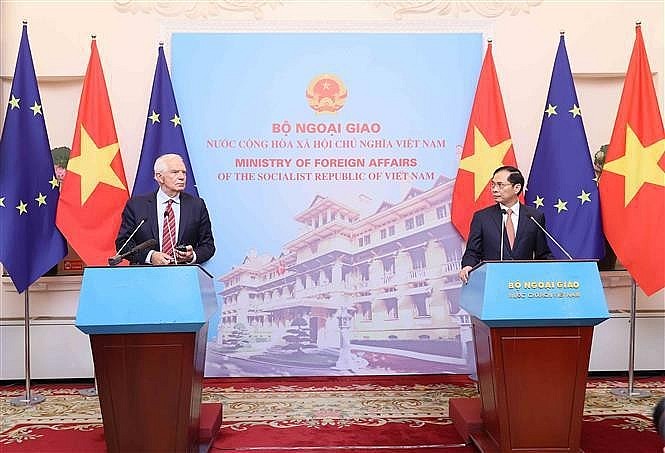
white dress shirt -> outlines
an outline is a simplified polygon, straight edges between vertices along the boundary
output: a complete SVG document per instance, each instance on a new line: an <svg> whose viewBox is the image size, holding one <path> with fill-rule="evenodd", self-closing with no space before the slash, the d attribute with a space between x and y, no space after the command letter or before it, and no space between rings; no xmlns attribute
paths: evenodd
<svg viewBox="0 0 665 453"><path fill-rule="evenodd" d="M175 197L168 197L161 189L157 191L156 201L157 205L157 220L160 246L159 250L163 250L163 244L161 244L163 238L164 222L164 216L167 206L168 200L173 200L172 207L175 219L175 231L173 232L176 242L173 247L177 246L177 241L179 229L180 211L180 197L178 193ZM153 249L147 254L145 262L149 265L151 262L151 258L154 251Z"/></svg>
<svg viewBox="0 0 665 453"><path fill-rule="evenodd" d="M520 204L519 202L510 207L510 208L500 203L500 208L506 210L511 209L511 216L510 220L513 224L514 227L515 237L517 237L517 233L519 214ZM508 214L502 214L502 221L506 220L505 218Z"/></svg>
<svg viewBox="0 0 665 453"><path fill-rule="evenodd" d="M164 217L169 199L173 201L172 208L174 212L175 222L175 231L172 233L176 241L173 245L174 249L177 244L177 240L179 231L180 209L180 197L178 193L175 197L170 197L160 190L157 193L157 214L160 243L160 250L163 250L164 246L161 242L164 236L163 232L164 226Z"/></svg>

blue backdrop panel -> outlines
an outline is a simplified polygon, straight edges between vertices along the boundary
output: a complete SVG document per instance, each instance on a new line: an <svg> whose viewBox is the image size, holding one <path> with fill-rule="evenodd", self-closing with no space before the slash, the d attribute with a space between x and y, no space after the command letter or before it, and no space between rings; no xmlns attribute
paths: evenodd
<svg viewBox="0 0 665 453"><path fill-rule="evenodd" d="M450 198L483 55L483 36L479 33L173 33L171 50L173 83L180 112L183 130L199 191L209 207L218 252L205 266L215 277L221 307L210 327L207 375L337 374L334 355L342 354L337 310L348 305L354 312L349 335L353 355L372 354L380 364L370 363L353 369L358 374L467 372L470 325L460 325L459 289L445 282L461 257L462 241L448 220ZM430 276L429 284L414 288L402 286L394 303L399 319L386 321L383 312L392 300L372 298L372 319L361 319L359 312L363 301L350 289L372 256L395 255L400 247L410 269L397 269L396 280L423 274ZM340 219L321 218L321 224L308 219L308 208L324 199L331 207L351 214L352 221L341 227L351 229L331 239L324 234L303 248L309 230ZM308 331L312 347L301 364L288 349L294 334L288 330ZM388 209L398 212L380 229L380 219L361 232L363 221ZM318 286L299 291L296 281L313 278ZM328 283L341 287L328 294L311 295ZM342 269L332 269L332 259L343 260ZM410 198L419 194L424 200L413 207ZM407 212L414 217L413 226L404 224ZM332 104L319 99L327 89ZM315 352L323 359L309 368ZM276 301L293 291L292 301ZM330 107L329 113L321 113L321 106Z"/></svg>

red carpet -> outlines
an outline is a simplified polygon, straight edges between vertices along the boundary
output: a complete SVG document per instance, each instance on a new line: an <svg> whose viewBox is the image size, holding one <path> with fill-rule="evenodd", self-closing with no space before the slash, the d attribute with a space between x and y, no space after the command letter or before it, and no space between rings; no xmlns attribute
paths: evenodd
<svg viewBox="0 0 665 453"><path fill-rule="evenodd" d="M474 452L471 448L463 446L462 440L451 425L428 425L426 419L424 424L415 420L411 423L393 422L371 422L366 425L338 426L334 423L321 428L312 428L305 426L276 428L269 426L250 426L245 432L229 432L224 429L213 446L213 451L228 451L228 449L240 449L248 447L260 447L269 449L273 447L290 447L296 451L300 448L313 447L352 447L363 446L380 447L397 449L401 446L421 447L418 450L435 451L446 451L446 446L460 452ZM433 420L440 423L442 420Z"/></svg>
<svg viewBox="0 0 665 453"><path fill-rule="evenodd" d="M634 414L632 415L613 415L585 416L582 428L582 447L585 453L661 453L665 445L653 428L653 423L650 418Z"/></svg>
<svg viewBox="0 0 665 453"><path fill-rule="evenodd" d="M421 445L413 451L434 452L454 452L465 453L475 451L468 447L459 447L455 445L461 441L450 425L444 427L437 433L429 429L431 443L423 442L423 436L415 436L407 430L389 423L384 426L364 429L350 428L344 429L332 428L313 431L306 428L286 428L256 427L250 428L240 436L222 431L211 451L241 453L258 452L309 451L321 453L344 452L364 453L392 451L386 448L373 449L347 448L356 445L394 446L399 445ZM585 416L582 435L582 448L585 453L660 453L665 445L651 428L651 423L648 418L634 415L628 416ZM9 433L3 433L0 451L8 453L106 452L101 426L73 424L54 425L44 426L30 425L14 427ZM321 447L330 445L347 446L343 449L305 448L294 450L298 447ZM282 445L280 449L268 448ZM452 445L448 449L442 445Z"/></svg>
<svg viewBox="0 0 665 453"><path fill-rule="evenodd" d="M54 424L32 425L19 425L0 435L0 452L4 453L23 452L27 453L68 452L84 452L88 453L97 452L107 452L101 424Z"/></svg>
<svg viewBox="0 0 665 453"><path fill-rule="evenodd" d="M475 395L475 385L464 376L379 376L381 377L291 378L250 379L242 378L205 380L204 401L221 401L225 407L223 424L211 451L241 453L291 452L344 453L408 452L471 453L473 449L464 445L450 422L447 412L447 400L452 397ZM47 401L32 408L13 408L6 399L21 392L21 386L0 387L0 451L4 453L106 452L97 398L83 398L75 391L81 386L37 385L35 391L46 396ZM583 453L660 453L664 446L653 428L648 414L657 399L665 395L665 378L651 378L638 381L639 385L651 389L652 397L639 400L621 401L608 392L620 382L607 380L591 380L588 385L582 436Z"/></svg>

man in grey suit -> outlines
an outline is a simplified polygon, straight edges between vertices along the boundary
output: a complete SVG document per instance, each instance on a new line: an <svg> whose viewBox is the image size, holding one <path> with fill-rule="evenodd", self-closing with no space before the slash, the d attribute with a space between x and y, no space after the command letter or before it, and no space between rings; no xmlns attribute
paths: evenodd
<svg viewBox="0 0 665 453"><path fill-rule="evenodd" d="M116 240L116 248L125 251L131 250L135 245L154 238L160 246L155 250L142 250L128 257L131 264L151 264L155 265L204 263L214 255L215 248L210 219L205 203L201 198L195 197L184 192L187 172L182 158L176 154L165 154L156 159L154 166L154 176L159 185L157 192L129 198L122 214L122 221ZM134 236L129 238L136 229Z"/></svg>
<svg viewBox="0 0 665 453"><path fill-rule="evenodd" d="M494 171L491 183L492 194L496 204L476 212L473 216L466 248L461 264L460 278L464 283L468 282L469 272L482 261L491 260L525 260L546 260L554 258L550 251L545 233L535 224L531 217L545 229L544 214L529 206L519 203L519 196L524 186L524 177L517 168L510 166L503 166ZM502 230L504 235L503 242L501 238ZM501 244L503 244L503 255L501 251Z"/></svg>

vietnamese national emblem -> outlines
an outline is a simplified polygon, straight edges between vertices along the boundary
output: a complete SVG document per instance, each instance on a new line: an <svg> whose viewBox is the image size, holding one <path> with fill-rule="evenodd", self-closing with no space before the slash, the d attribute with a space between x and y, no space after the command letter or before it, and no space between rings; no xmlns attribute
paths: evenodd
<svg viewBox="0 0 665 453"><path fill-rule="evenodd" d="M342 81L337 76L330 74L321 74L313 79L310 83L306 91L306 97L311 108L318 113L335 113L341 109L345 104L348 92Z"/></svg>

